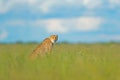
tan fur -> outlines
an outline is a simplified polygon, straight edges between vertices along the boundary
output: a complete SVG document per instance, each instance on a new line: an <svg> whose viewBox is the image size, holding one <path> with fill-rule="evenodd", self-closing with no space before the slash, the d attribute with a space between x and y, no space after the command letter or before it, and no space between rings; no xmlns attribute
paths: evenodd
<svg viewBox="0 0 120 80"><path fill-rule="evenodd" d="M54 42L56 42L58 40L58 36L56 35L51 35L50 37L43 40L43 42L36 47L30 56L30 59L35 59L39 56L43 56L47 53L50 53L52 49Z"/></svg>

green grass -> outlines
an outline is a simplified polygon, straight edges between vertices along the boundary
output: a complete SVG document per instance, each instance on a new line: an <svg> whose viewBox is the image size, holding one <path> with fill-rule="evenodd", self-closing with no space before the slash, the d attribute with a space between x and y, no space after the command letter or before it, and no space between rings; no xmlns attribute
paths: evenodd
<svg viewBox="0 0 120 80"><path fill-rule="evenodd" d="M0 80L120 80L120 44L59 44L55 45L55 46L51 55L48 55L43 58L40 58L34 61L29 60L28 56L29 56L33 49L35 48L36 44L1 44L0 47Z"/></svg>

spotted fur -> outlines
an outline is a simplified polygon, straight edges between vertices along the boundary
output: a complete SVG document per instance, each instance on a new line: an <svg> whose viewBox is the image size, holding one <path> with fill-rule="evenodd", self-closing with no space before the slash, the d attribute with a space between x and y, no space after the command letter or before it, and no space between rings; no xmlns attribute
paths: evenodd
<svg viewBox="0 0 120 80"><path fill-rule="evenodd" d="M42 43L40 44L35 48L30 56L30 59L35 59L39 56L44 56L47 52L48 54L51 53L52 48L54 44L58 39L58 35L52 35L48 38L44 39Z"/></svg>

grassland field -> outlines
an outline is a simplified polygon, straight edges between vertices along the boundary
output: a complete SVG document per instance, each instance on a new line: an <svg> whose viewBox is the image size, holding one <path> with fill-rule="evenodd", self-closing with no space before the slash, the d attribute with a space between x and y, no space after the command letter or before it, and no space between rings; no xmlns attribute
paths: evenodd
<svg viewBox="0 0 120 80"><path fill-rule="evenodd" d="M39 58L33 61L32 62L29 58L29 56L32 51L37 45L38 44L0 44L0 80L120 80L120 44L117 44L114 43L110 44L57 44L54 46L52 54L48 55L47 55L43 58Z"/></svg>

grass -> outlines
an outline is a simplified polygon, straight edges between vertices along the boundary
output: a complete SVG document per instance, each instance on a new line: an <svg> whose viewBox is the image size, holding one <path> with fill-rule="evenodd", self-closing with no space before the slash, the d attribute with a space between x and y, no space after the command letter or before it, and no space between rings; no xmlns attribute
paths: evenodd
<svg viewBox="0 0 120 80"><path fill-rule="evenodd" d="M116 43L112 44L59 44L55 45L55 46L51 55L48 55L43 58L40 58L34 61L29 60L28 56L29 56L33 49L35 48L36 44L1 44L0 47L0 80L120 80L120 44L114 44Z"/></svg>

